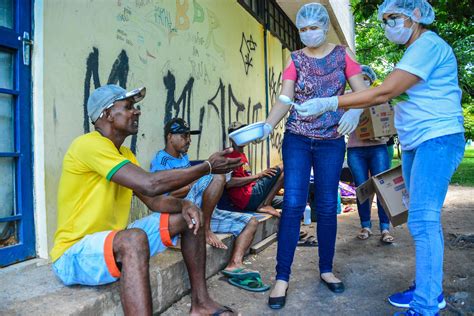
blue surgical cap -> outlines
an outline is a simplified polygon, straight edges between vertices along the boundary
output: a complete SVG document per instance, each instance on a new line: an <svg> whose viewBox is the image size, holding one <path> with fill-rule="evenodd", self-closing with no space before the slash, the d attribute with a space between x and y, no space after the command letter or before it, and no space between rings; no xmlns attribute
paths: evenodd
<svg viewBox="0 0 474 316"><path fill-rule="evenodd" d="M370 79L371 83L371 84L378 79L376 74L370 66L365 65L361 65L362 73L362 74L367 76Z"/></svg>
<svg viewBox="0 0 474 316"><path fill-rule="evenodd" d="M386 0L378 7L378 19L382 20L383 15L387 13L399 13L411 18L414 21L418 23L427 25L432 24L435 18L435 14L433 9L431 5L425 0ZM419 13L415 11L418 9Z"/></svg>
<svg viewBox="0 0 474 316"><path fill-rule="evenodd" d="M299 29L309 26L316 26L327 31L329 28L329 16L327 11L325 7L319 3L308 3L300 8L296 16L296 27Z"/></svg>

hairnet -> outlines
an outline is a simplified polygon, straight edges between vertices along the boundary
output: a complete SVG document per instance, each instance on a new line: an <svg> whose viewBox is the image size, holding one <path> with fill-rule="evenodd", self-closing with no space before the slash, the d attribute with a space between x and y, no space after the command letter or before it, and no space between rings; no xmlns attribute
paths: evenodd
<svg viewBox="0 0 474 316"><path fill-rule="evenodd" d="M329 16L327 11L325 7L318 3L308 3L301 7L296 16L296 27L299 29L308 26L317 26L326 31L329 29Z"/></svg>
<svg viewBox="0 0 474 316"><path fill-rule="evenodd" d="M362 73L362 74L368 76L371 82L372 83L377 80L377 76L376 74L370 66L365 65L361 65Z"/></svg>
<svg viewBox="0 0 474 316"><path fill-rule="evenodd" d="M431 5L425 0L386 0L378 7L378 19L382 21L383 14L390 13L399 13L411 18L415 22L427 25L432 23L435 18L435 14L433 9ZM415 9L418 9L420 13L417 15L414 13Z"/></svg>

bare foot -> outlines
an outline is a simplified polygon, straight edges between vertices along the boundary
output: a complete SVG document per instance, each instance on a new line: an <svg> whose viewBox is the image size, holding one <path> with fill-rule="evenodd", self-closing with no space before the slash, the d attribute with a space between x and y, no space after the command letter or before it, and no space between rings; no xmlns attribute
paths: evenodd
<svg viewBox="0 0 474 316"><path fill-rule="evenodd" d="M210 299L209 300L209 301L205 303L199 304L193 304L190 311L190 315L194 315L198 316L205 315L211 315L216 313L219 312L219 315L239 315L239 313L235 311L229 309L217 303Z"/></svg>
<svg viewBox="0 0 474 316"><path fill-rule="evenodd" d="M281 163L276 166L274 167L279 167L282 172L284 171L284 167L283 163Z"/></svg>
<svg viewBox="0 0 474 316"><path fill-rule="evenodd" d="M276 280L276 282L269 296L272 297L279 297L284 296L286 295L286 291L289 285L288 282L281 280Z"/></svg>
<svg viewBox="0 0 474 316"><path fill-rule="evenodd" d="M212 231L208 230L207 229L205 233L206 237L206 240L207 244L219 249L228 249L228 248Z"/></svg>
<svg viewBox="0 0 474 316"><path fill-rule="evenodd" d="M237 264L231 263L229 262L227 266L226 266L224 270L227 271L232 271L238 269L245 269L245 266L241 263Z"/></svg>
<svg viewBox="0 0 474 316"><path fill-rule="evenodd" d="M329 273L323 273L321 274L321 278L325 281L329 283L338 283L342 281L337 278L336 278L332 272L327 272Z"/></svg>
<svg viewBox="0 0 474 316"><path fill-rule="evenodd" d="M268 206L263 206L258 209L257 212L260 212L269 214L275 216L279 218L281 217L281 215L280 211L277 210L271 206L267 205Z"/></svg>

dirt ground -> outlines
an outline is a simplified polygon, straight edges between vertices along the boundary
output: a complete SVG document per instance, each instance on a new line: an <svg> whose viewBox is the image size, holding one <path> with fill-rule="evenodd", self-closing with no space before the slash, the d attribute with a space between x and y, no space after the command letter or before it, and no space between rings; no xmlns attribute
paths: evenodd
<svg viewBox="0 0 474 316"><path fill-rule="evenodd" d="M373 229L375 234L368 240L362 241L355 238L359 228L359 221L357 211L338 216L338 235L334 271L345 283L346 291L341 294L333 294L319 281L317 265L318 260L317 248L297 248L288 294L286 307L278 312L272 310L267 306L268 292L260 293L253 293L241 290L227 283L225 278L219 274L207 280L212 298L237 310L243 315L388 315L400 310L390 306L385 299L393 292L406 289L414 278L414 248L406 225L392 229L397 242L391 245L384 245L379 241L380 235L377 229ZM474 188L451 186L443 210L443 222L445 239L444 292L448 305L440 315L474 315L474 245L473 241L474 231ZM247 257L247 267L260 271L265 283L270 284L274 281L274 271L276 251L276 242L261 253ZM164 315L185 315L190 309L190 299L189 295L176 303L166 311ZM375 209L372 209L373 228L378 228L378 220ZM315 235L315 223L309 226L303 226L303 230ZM469 241L464 240L464 236L471 236Z"/></svg>

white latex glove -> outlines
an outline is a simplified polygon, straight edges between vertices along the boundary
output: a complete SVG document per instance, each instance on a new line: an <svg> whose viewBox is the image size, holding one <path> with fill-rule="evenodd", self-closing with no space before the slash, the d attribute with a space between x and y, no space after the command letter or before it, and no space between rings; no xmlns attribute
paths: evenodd
<svg viewBox="0 0 474 316"><path fill-rule="evenodd" d="M336 111L338 107L338 99L337 95L332 97L322 98L316 98L308 100L300 105L296 105L295 108L300 116L305 116L313 116L311 115L319 116L328 111Z"/></svg>
<svg viewBox="0 0 474 316"><path fill-rule="evenodd" d="M357 127L358 126L360 117L363 111L362 109L350 109L344 113L339 122L339 126L337 130L337 131L340 135L344 135L351 134Z"/></svg>
<svg viewBox="0 0 474 316"><path fill-rule="evenodd" d="M257 139L251 143L253 143L256 144L261 142L265 140L266 140L273 130L273 126L270 124L266 122L265 123L263 127L263 135L261 138Z"/></svg>
<svg viewBox="0 0 474 316"><path fill-rule="evenodd" d="M260 139L260 141L262 141L266 139L271 133L273 130L273 126L271 124L267 123L265 123L265 125L263 127L263 135Z"/></svg>

